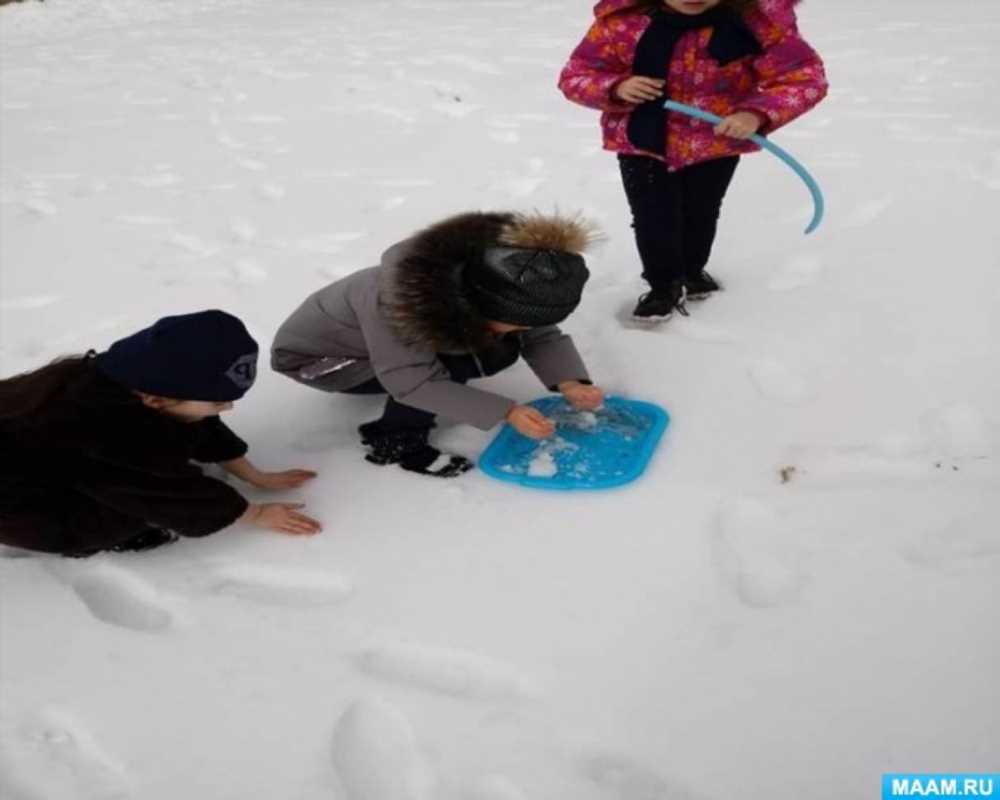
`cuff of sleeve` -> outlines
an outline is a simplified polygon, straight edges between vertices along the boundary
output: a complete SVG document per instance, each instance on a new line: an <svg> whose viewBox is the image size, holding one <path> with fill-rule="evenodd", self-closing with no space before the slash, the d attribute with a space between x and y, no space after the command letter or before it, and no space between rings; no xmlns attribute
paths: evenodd
<svg viewBox="0 0 1000 800"><path fill-rule="evenodd" d="M620 106L627 105L622 99L618 97L616 93L618 86L631 76L626 75L613 79L606 88L607 101L613 106Z"/></svg>
<svg viewBox="0 0 1000 800"><path fill-rule="evenodd" d="M488 408L484 406L480 412L475 415L475 418L470 418L466 421L474 427L486 431L505 421L509 411L517 405L514 401L507 398L498 397L498 402L490 404Z"/></svg>
<svg viewBox="0 0 1000 800"><path fill-rule="evenodd" d="M550 391L557 392L559 391L558 385L567 381L575 381L584 385L593 385L593 382L589 378L581 377L574 377L570 378L565 378L547 387Z"/></svg>
<svg viewBox="0 0 1000 800"><path fill-rule="evenodd" d="M238 446L227 452L223 451L212 454L213 458L209 463L222 463L245 457L249 451L249 447L244 441Z"/></svg>
<svg viewBox="0 0 1000 800"><path fill-rule="evenodd" d="M767 113L757 108L751 107L741 107L737 111L754 114L760 121L760 126L757 132L758 135L766 135L768 131L772 129L773 125L771 118Z"/></svg>

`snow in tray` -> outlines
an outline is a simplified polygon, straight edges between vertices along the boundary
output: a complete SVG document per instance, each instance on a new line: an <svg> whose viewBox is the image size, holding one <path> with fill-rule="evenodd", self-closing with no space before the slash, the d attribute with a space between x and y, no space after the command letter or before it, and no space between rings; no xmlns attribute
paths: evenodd
<svg viewBox="0 0 1000 800"><path fill-rule="evenodd" d="M567 323L594 377L610 394L646 399L671 410L670 445L626 493L527 492L474 473L446 483L363 462L354 429L377 412L377 400L315 393L267 371L229 417L262 467L311 466L321 477L296 494L326 526L318 538L288 538L242 528L146 553L69 561L5 550L0 559L0 796L17 800L720 800L738 797L829 800L875 796L883 771L994 770L1000 731L1000 580L1000 370L1000 248L995 217L1000 186L1000 105L991 102L1000 6L975 0L911 0L892 12L867 0L799 4L801 28L826 57L833 87L825 104L775 137L815 172L829 201L824 227L803 239L809 201L794 176L766 154L744 159L725 206L711 267L726 291L655 331L621 326L641 288L616 162L600 150L596 113L568 105L553 88L558 67L587 26L591 3L437 0L318 3L307 0L49 0L0 7L0 372L5 376L112 340L168 313L220 306L242 316L265 349L280 322L316 287L375 262L384 247L442 216L470 208L580 209L604 225L608 242L587 257L592 274L582 305ZM475 457L493 434L443 425L435 434L442 446ZM480 384L526 402L542 390L525 367ZM559 452L537 457L535 471L559 470Z"/></svg>
<svg viewBox="0 0 1000 800"><path fill-rule="evenodd" d="M635 468L636 449L633 443L640 443L656 422L652 416L621 405L605 406L596 411L577 411L564 401L556 398L544 402L538 406L556 425L556 435L540 442L521 436L509 435L495 459L497 469L508 474L528 476L534 478L560 478L582 485L599 485L606 481L620 478Z"/></svg>

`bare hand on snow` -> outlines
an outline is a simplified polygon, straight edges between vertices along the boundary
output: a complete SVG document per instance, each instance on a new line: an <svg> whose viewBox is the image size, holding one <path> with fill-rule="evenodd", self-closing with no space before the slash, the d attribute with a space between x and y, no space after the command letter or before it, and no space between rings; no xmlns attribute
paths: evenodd
<svg viewBox="0 0 1000 800"><path fill-rule="evenodd" d="M544 439L553 435L555 431L555 423L536 409L530 406L517 405L511 408L506 417L507 422L521 434L533 439Z"/></svg>
<svg viewBox="0 0 1000 800"><path fill-rule="evenodd" d="M294 535L312 535L322 531L322 526L318 521L304 514L298 512L297 509L303 508L305 504L297 503L269 503L265 504L251 504L244 514L242 520L261 528Z"/></svg>
<svg viewBox="0 0 1000 800"><path fill-rule="evenodd" d="M593 411L599 409L604 403L604 393L599 387L582 383L578 381L567 381L559 384L558 388L563 396L577 411Z"/></svg>

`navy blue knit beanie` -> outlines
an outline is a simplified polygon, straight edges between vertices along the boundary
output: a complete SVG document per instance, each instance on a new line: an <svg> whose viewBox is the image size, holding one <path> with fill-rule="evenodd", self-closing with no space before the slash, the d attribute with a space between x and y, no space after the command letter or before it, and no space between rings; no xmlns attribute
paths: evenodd
<svg viewBox="0 0 1000 800"><path fill-rule="evenodd" d="M132 335L114 342L108 350L97 355L95 360L98 368L113 380L132 390L175 399L223 402L236 400L243 396L255 381L258 345L238 318L220 310L208 310L195 313L162 318L153 325Z"/></svg>

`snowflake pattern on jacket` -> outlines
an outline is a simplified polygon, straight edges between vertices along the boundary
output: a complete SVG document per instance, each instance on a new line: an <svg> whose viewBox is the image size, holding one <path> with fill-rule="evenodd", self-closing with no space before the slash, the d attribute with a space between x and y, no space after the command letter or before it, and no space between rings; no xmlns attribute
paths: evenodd
<svg viewBox="0 0 1000 800"><path fill-rule="evenodd" d="M771 133L817 105L827 93L828 86L821 58L799 34L793 6L798 0L761 0L759 7L744 14L744 20L764 50L760 55L750 55L721 67L708 51L712 28L690 31L679 40L667 71L667 94L671 99L692 105L723 117L741 111L754 112L768 121L760 132ZM634 147L626 136L631 106L612 94L619 83L631 75L636 46L651 21L647 15L631 7L633 0L602 0L594 7L595 21L560 73L559 88L570 101L602 111L601 122L604 149L626 154L640 154L660 158L673 170L717 158L760 150L753 142L715 135L710 124L675 113L668 117L666 157Z"/></svg>

